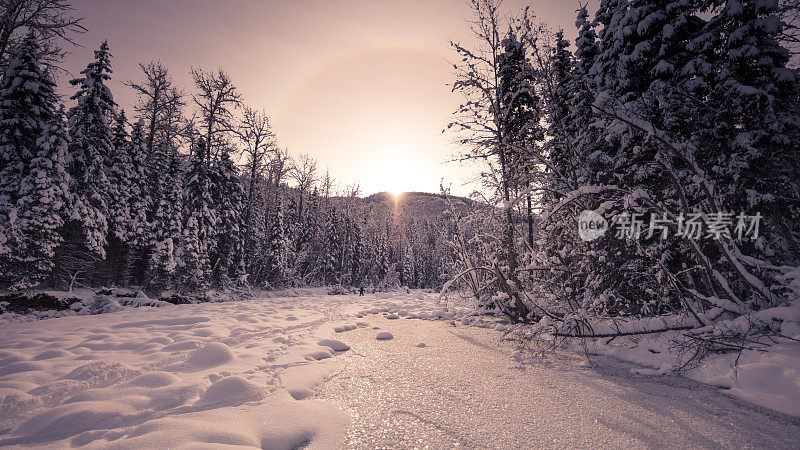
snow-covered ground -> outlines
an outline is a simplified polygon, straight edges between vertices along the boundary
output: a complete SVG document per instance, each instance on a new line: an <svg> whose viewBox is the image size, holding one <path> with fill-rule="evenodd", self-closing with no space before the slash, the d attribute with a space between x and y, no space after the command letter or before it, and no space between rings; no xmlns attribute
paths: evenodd
<svg viewBox="0 0 800 450"><path fill-rule="evenodd" d="M420 292L329 296L322 290L302 290L287 296L264 295L250 301L130 308L108 314L71 316L25 323L0 323L0 445L16 445L173 448L234 445L270 448L327 448L383 442L378 438L355 440L357 434L384 431L369 424L388 423L375 399L386 402L388 387L405 371L409 372L405 389L420 389L417 396L433 400L422 404L459 406L458 391L433 392L422 368L438 371L435 379L447 379L441 371L468 357L472 368L487 367L487 373L509 373L509 378L476 377L475 389L487 389L484 394L466 393L468 406L484 405L490 422L526 423L497 414L509 411L561 421L562 428L596 418L577 409L558 420L556 410L534 413L524 408L497 409L509 399L491 395L492 383L519 383L520 390L530 385L516 375L539 364L519 352L499 352L484 361L460 347L486 349L492 336L498 343L509 326L494 319L470 316L470 307L438 304L438 295ZM573 376L578 367L536 369L539 379L573 379L575 392L559 380L557 388L529 387L539 401L554 405L565 395L573 397L601 385L598 396L641 395L634 403L662 411L652 417L680 417L705 412L718 416L729 407L739 419L762 421L753 428L762 431L766 422L782 428L782 440L769 441L775 444L800 443L800 421L729 402L712 409L674 410L680 402L659 402L649 394L637 394L635 373L614 381L586 386L587 376ZM752 361L743 354L738 378L730 383L730 393L796 416L800 388L797 347L782 345ZM713 358L700 369L719 377L732 370L724 358ZM726 397L713 388L702 392L709 404ZM741 373L742 364L759 364L758 369ZM462 373L450 380L460 386L467 382ZM669 382L654 395L670 395ZM445 319L440 321L409 320L405 317ZM724 432L726 423L717 421L715 426ZM450 330L461 330L460 337L453 338ZM353 382L341 383L346 374ZM730 442L754 442L748 438Z"/></svg>
<svg viewBox="0 0 800 450"><path fill-rule="evenodd" d="M681 371L682 376L707 384L723 388L725 392L755 404L787 414L800 417L800 342L775 337L775 341L768 346L755 346L740 353L735 352L708 355L698 366ZM621 338L608 345L600 345L593 343L588 346L593 353L612 356L644 367L635 367L630 369L630 373L649 375L669 374L675 366L680 364L674 350L670 350L675 332L668 332L640 338ZM763 342L771 342L767 338Z"/></svg>
<svg viewBox="0 0 800 450"><path fill-rule="evenodd" d="M354 448L590 448L794 448L800 441L800 420L755 407L708 386L675 375L653 376L630 374L630 364L598 355L588 365L583 355L570 352L528 352L516 342L493 330L438 321L388 320L379 316L367 316L372 324L395 335L391 341L377 341L372 328L360 328L345 334L351 350L340 355L343 367L320 389L319 397L335 400L352 418L345 447Z"/></svg>
<svg viewBox="0 0 800 450"><path fill-rule="evenodd" d="M63 317L26 323L0 323L0 445L35 444L62 447L78 445L151 448L238 445L274 448L291 448L309 442L319 447L335 447L343 441L349 417L331 403L311 398L314 390L337 366L330 358L347 347L333 337L340 331L357 328L356 315L364 309L403 309L432 301L431 296L419 293L378 294L367 297L325 295L323 289L293 297L263 298L251 301L131 308L107 314Z"/></svg>

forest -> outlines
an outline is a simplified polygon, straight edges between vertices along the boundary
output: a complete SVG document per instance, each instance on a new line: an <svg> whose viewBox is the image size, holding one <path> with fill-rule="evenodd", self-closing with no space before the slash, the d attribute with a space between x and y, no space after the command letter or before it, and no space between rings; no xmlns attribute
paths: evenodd
<svg viewBox="0 0 800 450"><path fill-rule="evenodd" d="M414 216L401 215L396 203L412 201L423 194L407 194L405 199L378 197L378 206L363 198L357 184L342 187L307 154L292 156L279 145L267 112L248 106L226 72L192 69L193 90L187 93L174 86L169 70L158 61L140 63L141 77L124 83L139 96L130 115L117 105L108 84L114 72L110 44L103 41L79 76L69 81L73 93L67 101L59 97L54 79L64 37L82 30L79 20L70 17L70 3L63 1L25 1L13 3L22 9L16 24L5 23L0 101L0 285L15 291L43 287L71 290L75 287L138 286L155 295L164 292L197 293L209 289L269 288L315 285L365 286L373 289L400 286L435 288L442 283L450 253L445 242L445 221L441 211Z"/></svg>
<svg viewBox="0 0 800 450"><path fill-rule="evenodd" d="M751 1L602 1L592 17L584 5L577 12L577 37L573 51L562 30L553 32L527 9L509 15L493 0L474 0L471 26L478 46L452 45L459 57L453 89L465 97L450 126L465 149L464 156L491 162L484 181L495 196L489 201L505 211L497 232L480 243L485 252L460 251L458 282L469 287L474 295L517 321L539 323L539 332L557 336L586 338L644 334L673 330L692 330L675 339L676 349L690 347L698 358L710 351L746 349L754 335L792 335L789 308L798 299L800 252L800 93L798 79L797 2ZM577 226L591 223L598 233L586 234Z"/></svg>

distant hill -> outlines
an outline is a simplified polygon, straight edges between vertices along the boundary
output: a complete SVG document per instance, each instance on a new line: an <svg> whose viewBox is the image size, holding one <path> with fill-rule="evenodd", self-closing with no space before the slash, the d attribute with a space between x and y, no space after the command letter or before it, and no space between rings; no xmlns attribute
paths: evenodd
<svg viewBox="0 0 800 450"><path fill-rule="evenodd" d="M402 216L414 218L440 219L447 206L448 201L444 195L424 192L411 192L403 193L396 198L393 194L385 192L380 192L361 199L362 205L370 210L384 209L396 211ZM453 196L449 196L449 202L457 208L465 210L477 206L478 203L468 198Z"/></svg>

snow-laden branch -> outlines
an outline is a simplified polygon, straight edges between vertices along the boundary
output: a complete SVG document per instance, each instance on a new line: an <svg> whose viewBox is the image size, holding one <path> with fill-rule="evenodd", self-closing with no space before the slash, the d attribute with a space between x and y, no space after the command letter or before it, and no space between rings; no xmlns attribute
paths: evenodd
<svg viewBox="0 0 800 450"><path fill-rule="evenodd" d="M544 222L549 219L550 216L580 197L587 195L600 194L598 193L609 191L623 191L617 185L592 185L590 186L584 186L578 189L568 192L562 200L551 209L547 211L544 211L540 217L540 221Z"/></svg>
<svg viewBox="0 0 800 450"><path fill-rule="evenodd" d="M678 330L688 330L697 327L697 322L692 317L681 315L671 315L669 316L651 317L629 320L616 320L610 319L591 323L591 332L587 333L583 332L577 332L557 331L553 333L554 336L576 338L601 338L659 333L667 331Z"/></svg>

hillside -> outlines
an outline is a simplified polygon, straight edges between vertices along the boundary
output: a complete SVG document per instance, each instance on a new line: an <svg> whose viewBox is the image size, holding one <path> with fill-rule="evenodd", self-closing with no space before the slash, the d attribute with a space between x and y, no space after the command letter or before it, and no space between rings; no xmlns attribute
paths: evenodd
<svg viewBox="0 0 800 450"><path fill-rule="evenodd" d="M403 193L397 197L393 194L385 192L380 192L361 199L363 205L371 210L385 209L395 211L401 216L437 221L447 208L448 200L444 195L424 192L411 192ZM462 210L476 207L480 204L468 198L453 196L449 196L449 202L456 208Z"/></svg>

